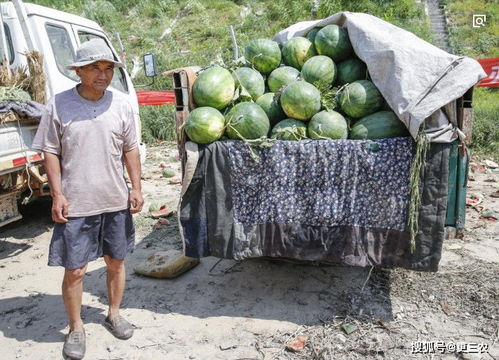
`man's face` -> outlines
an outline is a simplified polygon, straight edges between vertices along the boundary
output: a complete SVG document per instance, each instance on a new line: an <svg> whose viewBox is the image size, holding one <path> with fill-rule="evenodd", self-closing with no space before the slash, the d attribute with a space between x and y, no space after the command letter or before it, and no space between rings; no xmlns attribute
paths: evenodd
<svg viewBox="0 0 499 360"><path fill-rule="evenodd" d="M81 67L75 69L77 75L80 77L81 83L84 87L94 90L96 92L103 92L110 84L114 74L114 65L112 62L104 61L99 61L94 63Z"/></svg>

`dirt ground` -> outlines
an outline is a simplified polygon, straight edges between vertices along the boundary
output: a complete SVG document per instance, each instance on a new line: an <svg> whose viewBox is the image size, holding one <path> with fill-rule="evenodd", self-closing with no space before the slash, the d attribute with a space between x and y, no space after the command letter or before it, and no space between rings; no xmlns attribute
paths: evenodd
<svg viewBox="0 0 499 360"><path fill-rule="evenodd" d="M176 208L180 186L162 177L162 167L173 168L180 177L179 164L173 144L149 148L144 173L145 211L135 217L137 231L136 250L128 257L126 290L122 314L136 326L135 335L128 341L117 340L101 325L106 313L105 267L102 259L91 263L85 279L83 315L87 334L87 359L242 359L499 359L498 332L499 221L480 217L480 210L499 211L498 199L490 196L499 190L499 170L484 166L476 160L469 192L484 194L483 203L467 209L465 238L446 240L439 272L423 273L397 269L375 269L338 266L323 266L258 259L238 262L205 257L196 268L173 280L153 279L133 274L133 268L157 250L182 248L175 219L170 219L170 225L160 225L147 213L150 203L163 204L172 209ZM67 326L60 290L62 269L47 267L47 252L53 226L50 217L50 200L40 200L23 209L24 219L0 229L0 346L2 359L62 359L62 344ZM296 340L300 335L306 346L299 352L286 351L286 345ZM461 353L451 352L457 348Z"/></svg>

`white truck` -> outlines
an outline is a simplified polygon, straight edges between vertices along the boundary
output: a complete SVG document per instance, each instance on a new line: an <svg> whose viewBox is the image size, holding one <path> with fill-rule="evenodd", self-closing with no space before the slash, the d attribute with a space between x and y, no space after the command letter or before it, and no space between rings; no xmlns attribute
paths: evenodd
<svg viewBox="0 0 499 360"><path fill-rule="evenodd" d="M35 50L43 55L46 80L46 89L47 99L55 94L75 86L79 81L74 71L66 69L66 65L74 61L76 48L82 43L94 38L102 38L109 46L117 60L118 55L104 31L97 23L82 17L30 3L24 3L20 0L0 3L1 26L0 31L0 60L7 61L11 69L28 65L25 52ZM42 154L30 148L38 123L29 119L21 121L0 122L0 227L21 218L18 208L18 201L21 195L29 190L30 198L48 194L42 163ZM120 92L128 96L134 109L142 162L145 157L145 148L140 139L141 130L137 97L129 75L125 69L117 68L110 87L111 91Z"/></svg>

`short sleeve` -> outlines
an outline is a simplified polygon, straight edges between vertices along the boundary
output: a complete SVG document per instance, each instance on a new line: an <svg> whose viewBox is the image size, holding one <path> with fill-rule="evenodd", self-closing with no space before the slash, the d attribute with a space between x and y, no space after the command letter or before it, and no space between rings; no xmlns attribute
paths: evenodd
<svg viewBox="0 0 499 360"><path fill-rule="evenodd" d="M32 143L32 148L38 150L55 154L60 155L61 151L60 124L55 107L55 102L53 98L48 103L44 112L41 118L40 123Z"/></svg>
<svg viewBox="0 0 499 360"><path fill-rule="evenodd" d="M135 114L130 104L127 104L126 118L124 125L124 152L130 151L138 147L137 132L135 124Z"/></svg>

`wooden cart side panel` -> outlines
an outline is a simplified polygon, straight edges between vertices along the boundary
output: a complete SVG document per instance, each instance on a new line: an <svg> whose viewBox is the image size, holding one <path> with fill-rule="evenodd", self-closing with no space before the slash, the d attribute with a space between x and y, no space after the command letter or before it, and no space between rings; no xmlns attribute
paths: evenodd
<svg viewBox="0 0 499 360"><path fill-rule="evenodd" d="M470 88L462 97L457 100L457 124L459 128L466 136L465 145L468 146L472 143L472 136L473 116L472 97L474 88Z"/></svg>
<svg viewBox="0 0 499 360"><path fill-rule="evenodd" d="M183 126L190 112L195 106L192 96L192 86L197 76L197 72L201 68L197 67L189 67L185 68L173 70L167 74L173 77L173 87L175 94L175 106L176 104L175 120L177 140L177 144L180 157L182 160L185 150L185 142L187 141L187 137L183 129Z"/></svg>

